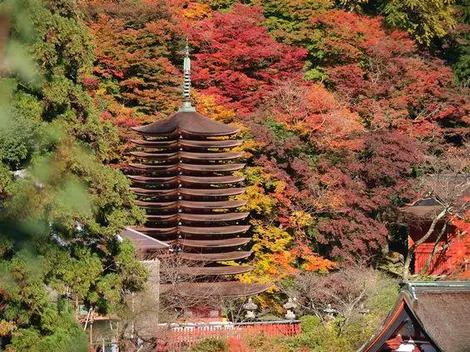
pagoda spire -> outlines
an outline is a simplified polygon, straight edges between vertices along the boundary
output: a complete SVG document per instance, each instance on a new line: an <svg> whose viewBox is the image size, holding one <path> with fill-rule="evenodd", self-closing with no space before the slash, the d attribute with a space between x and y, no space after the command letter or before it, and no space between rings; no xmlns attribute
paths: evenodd
<svg viewBox="0 0 470 352"><path fill-rule="evenodd" d="M184 101L183 105L180 109L180 111L185 112L194 112L195 108L191 104L190 97L191 97L190 93L191 87L191 61L189 55L189 46L188 39L186 39L185 54L183 68L184 78L183 93Z"/></svg>

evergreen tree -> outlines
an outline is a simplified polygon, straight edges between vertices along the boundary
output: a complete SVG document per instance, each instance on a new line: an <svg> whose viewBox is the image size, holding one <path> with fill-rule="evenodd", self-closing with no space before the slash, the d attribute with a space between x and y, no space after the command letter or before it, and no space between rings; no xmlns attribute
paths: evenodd
<svg viewBox="0 0 470 352"><path fill-rule="evenodd" d="M105 314L119 309L126 292L140 289L144 283L146 274L144 269L135 259L134 250L130 242L119 243L116 236L122 227L142 218L142 214L134 205L128 181L120 172L105 165L106 160L112 159L113 144L118 140L114 128L100 121L91 100L82 87L82 77L92 66L94 49L87 31L81 23L80 14L72 0L35 0L13 1L3 0L0 4L3 14L7 13L11 27L11 39L7 47L0 85L2 89L0 141L0 302L0 341L2 348L20 351L86 351L86 342L82 330L75 320L71 302L82 302ZM28 56L33 59L31 63L26 62Z"/></svg>

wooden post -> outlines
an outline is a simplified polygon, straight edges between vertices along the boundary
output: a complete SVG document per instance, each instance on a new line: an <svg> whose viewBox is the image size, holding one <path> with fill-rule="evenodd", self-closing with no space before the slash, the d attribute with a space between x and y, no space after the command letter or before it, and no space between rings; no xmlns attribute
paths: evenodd
<svg viewBox="0 0 470 352"><path fill-rule="evenodd" d="M90 323L89 338L89 343L91 347L93 344L93 323Z"/></svg>

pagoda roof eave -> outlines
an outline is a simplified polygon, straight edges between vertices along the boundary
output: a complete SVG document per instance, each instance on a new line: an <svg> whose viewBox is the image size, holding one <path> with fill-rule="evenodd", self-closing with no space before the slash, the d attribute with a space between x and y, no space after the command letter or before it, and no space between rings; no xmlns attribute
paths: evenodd
<svg viewBox="0 0 470 352"><path fill-rule="evenodd" d="M231 275L235 275L249 272L253 270L254 266L240 265L234 266L225 266L203 267L196 267L192 266L180 267L177 272L184 275L197 276L210 276Z"/></svg>
<svg viewBox="0 0 470 352"><path fill-rule="evenodd" d="M238 171L244 168L246 164L242 163L216 164L191 164L181 163L158 165L151 165L135 163L130 163L129 167L135 170L138 170L142 172L153 172L168 173L175 172L179 170L187 171L192 172L229 172Z"/></svg>
<svg viewBox="0 0 470 352"><path fill-rule="evenodd" d="M162 140L136 140L134 139L130 141L136 145L152 148L172 148L180 146L191 148L198 148L202 149L213 148L232 148L240 146L244 141L235 139L219 140L188 140L184 139L166 140L160 141Z"/></svg>
<svg viewBox="0 0 470 352"><path fill-rule="evenodd" d="M159 215L147 214L146 216L148 220L155 221L174 221L181 220L186 221L192 223L204 223L208 222L212 223L217 222L242 221L246 219L249 215L249 212L234 212L230 213L210 214L195 214L181 213L169 215Z"/></svg>
<svg viewBox="0 0 470 352"><path fill-rule="evenodd" d="M215 239L207 240L202 240L180 239L164 242L170 245L180 245L184 247L195 248L228 248L241 246L245 245L251 241L251 238L247 237L234 237L236 238L231 238L219 240L213 240Z"/></svg>
<svg viewBox="0 0 470 352"><path fill-rule="evenodd" d="M132 129L138 133L145 135L166 136L181 134L190 136L211 137L230 136L239 132L240 128L229 126L206 117L196 112L189 112L179 111L165 119L144 126L132 127Z"/></svg>
<svg viewBox="0 0 470 352"><path fill-rule="evenodd" d="M182 296L192 296L196 294L200 297L212 297L237 298L251 296L261 293L269 289L273 285L253 284L247 284L236 281L228 281L224 282L196 283L187 283L167 284L161 285L161 291L164 295L167 292L176 292Z"/></svg>
<svg viewBox="0 0 470 352"><path fill-rule="evenodd" d="M157 189L135 188L131 188L132 191L139 195L150 197L166 197L182 195L190 197L223 197L234 196L239 195L245 193L246 189L238 187L239 188L218 188L208 189L204 188L198 189L185 188L169 189L165 189L161 190Z"/></svg>
<svg viewBox="0 0 470 352"><path fill-rule="evenodd" d="M225 235L244 234L249 230L250 226L248 225L232 225L228 226L222 226L200 227L184 226L172 227L160 228L140 226L133 228L137 231L147 234L153 234L168 235L178 233L185 235Z"/></svg>
<svg viewBox="0 0 470 352"><path fill-rule="evenodd" d="M231 251L233 252L213 253L190 253L184 252L178 253L178 257L184 260L194 261L199 262L216 262L238 260L249 258L252 253L251 251Z"/></svg>
<svg viewBox="0 0 470 352"><path fill-rule="evenodd" d="M145 152L131 152L130 154L136 157L141 159L158 160L170 160L177 159L199 161L221 161L237 159L243 156L243 153L239 152L216 152L204 153L192 152L179 151L175 152L157 152L153 153Z"/></svg>
<svg viewBox="0 0 470 352"><path fill-rule="evenodd" d="M241 207L247 204L247 200L234 200L232 201L186 201L164 202L158 202L136 201L136 204L145 208L152 209L170 209L177 208L179 204L180 208L199 209L204 210L227 209L231 209Z"/></svg>

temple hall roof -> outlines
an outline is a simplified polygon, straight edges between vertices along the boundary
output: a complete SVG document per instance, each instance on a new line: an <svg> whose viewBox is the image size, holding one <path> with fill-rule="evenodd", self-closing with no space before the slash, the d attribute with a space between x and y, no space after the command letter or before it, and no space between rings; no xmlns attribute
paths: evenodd
<svg viewBox="0 0 470 352"><path fill-rule="evenodd" d="M435 351L458 352L468 351L470 344L470 282L447 281L439 282L410 282L403 287L394 307L380 329L359 351L366 352L389 351L398 347L393 344L413 344L422 348L426 346L430 352L432 347ZM407 324L412 324L412 329L407 331L415 330L415 335L420 335L419 339L407 337L403 332Z"/></svg>

